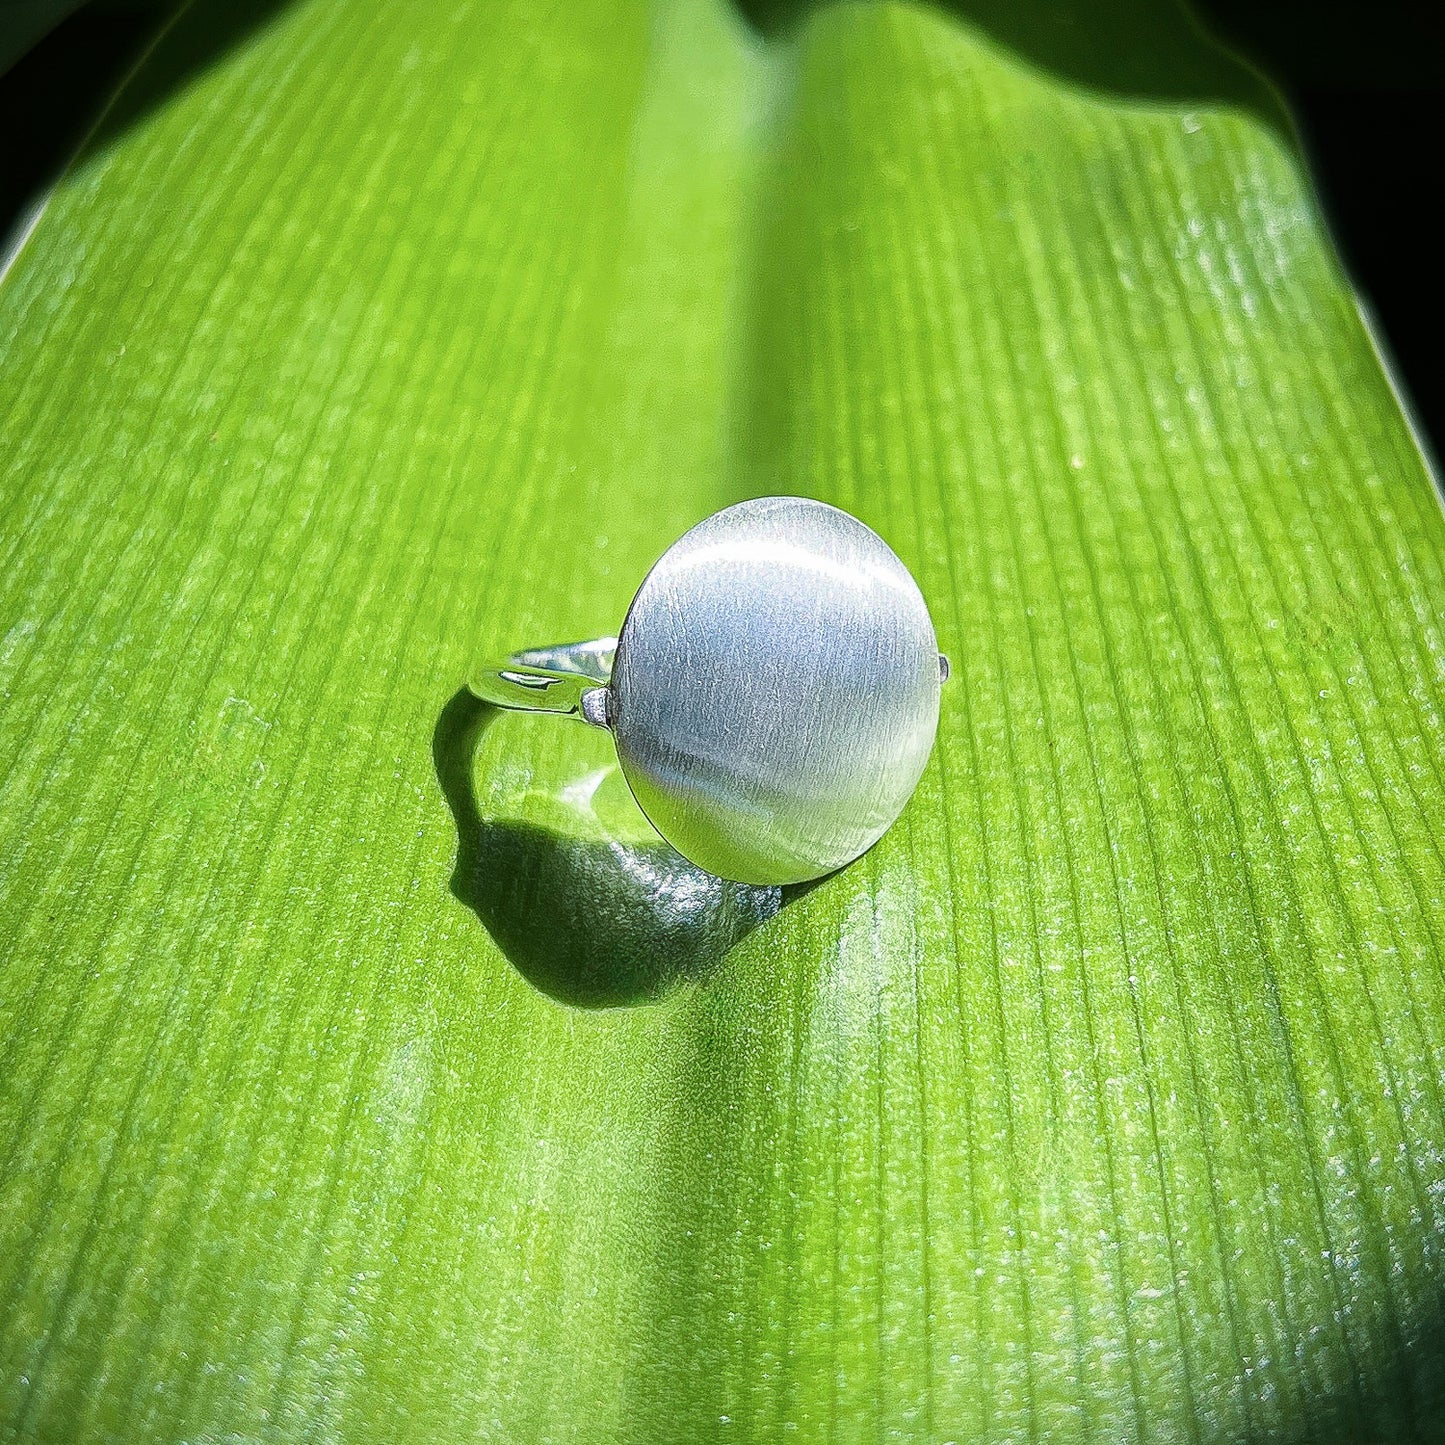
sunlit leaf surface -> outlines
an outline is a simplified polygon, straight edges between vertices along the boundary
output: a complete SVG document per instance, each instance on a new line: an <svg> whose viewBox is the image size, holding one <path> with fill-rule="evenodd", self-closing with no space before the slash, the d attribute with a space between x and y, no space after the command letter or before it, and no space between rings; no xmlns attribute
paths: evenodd
<svg viewBox="0 0 1445 1445"><path fill-rule="evenodd" d="M1269 92L1160 0L837 3L785 15L717 0L194 3L144 64L0 282L0 1437L28 1441L1288 1440L1439 1438L1445 1410L1442 509L1320 225L1288 128ZM905 819L863 862L795 897L716 888L678 871L630 810L604 735L559 722L483 718L457 690L473 664L511 646L612 631L645 568L684 527L729 500L778 490L834 500L881 531L917 573L954 666L934 760Z"/></svg>

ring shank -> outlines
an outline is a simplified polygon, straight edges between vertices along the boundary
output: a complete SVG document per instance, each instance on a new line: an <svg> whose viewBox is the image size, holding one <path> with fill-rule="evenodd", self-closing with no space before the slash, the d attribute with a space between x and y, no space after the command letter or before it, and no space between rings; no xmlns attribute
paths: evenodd
<svg viewBox="0 0 1445 1445"><path fill-rule="evenodd" d="M611 637L524 650L511 655L505 661L479 669L468 681L469 690L482 701L504 709L578 717L592 724L606 726L605 709L587 695L600 693L605 701L605 690L611 678L617 640Z"/></svg>

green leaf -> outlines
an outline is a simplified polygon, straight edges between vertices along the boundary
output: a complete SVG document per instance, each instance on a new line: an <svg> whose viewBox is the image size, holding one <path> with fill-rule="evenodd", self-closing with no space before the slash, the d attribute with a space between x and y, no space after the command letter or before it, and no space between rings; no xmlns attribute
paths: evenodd
<svg viewBox="0 0 1445 1445"><path fill-rule="evenodd" d="M1440 1438L1445 1411L1445 973L1441 958L1445 535L1440 502L1315 212L1302 166L1269 93L1160 0L836 4L786 18L709 0L411 5L299 0L216 54L249 7L198 0L161 41L0 282L0 888L0 1437L21 1440L659 1441L717 1438L1222 1441ZM954 666L935 756L905 819L861 862L796 897L712 890L687 913L616 777L604 735L536 718L483 719L456 690L475 663L509 647L613 630L646 566L692 521L745 494L817 494L875 525L917 573Z"/></svg>

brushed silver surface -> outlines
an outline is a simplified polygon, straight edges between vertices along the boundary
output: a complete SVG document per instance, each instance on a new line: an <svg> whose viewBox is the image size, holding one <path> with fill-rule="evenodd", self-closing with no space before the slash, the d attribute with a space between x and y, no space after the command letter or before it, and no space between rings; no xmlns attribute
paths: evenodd
<svg viewBox="0 0 1445 1445"><path fill-rule="evenodd" d="M894 822L914 790L935 740L943 675L935 633L923 598L911 574L881 538L849 514L813 500L776 496L731 506L697 525L669 549L638 589L618 639L608 709L623 773L640 806L668 842L693 863L722 877L756 885L801 882L831 872L864 853Z"/></svg>

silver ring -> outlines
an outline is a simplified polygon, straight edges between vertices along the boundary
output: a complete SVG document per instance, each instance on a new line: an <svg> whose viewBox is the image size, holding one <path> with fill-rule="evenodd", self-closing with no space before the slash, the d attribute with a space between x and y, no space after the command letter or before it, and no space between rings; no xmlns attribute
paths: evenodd
<svg viewBox="0 0 1445 1445"><path fill-rule="evenodd" d="M468 684L480 700L498 707L573 716L612 732L622 773L644 814L667 842L696 866L723 878L751 884L793 884L828 874L861 856L892 826L915 789L936 738L942 684L949 674L925 601L908 569L876 533L840 509L809 499L772 496L727 507L694 527L668 549L639 586L617 637L527 650L480 671Z"/></svg>

